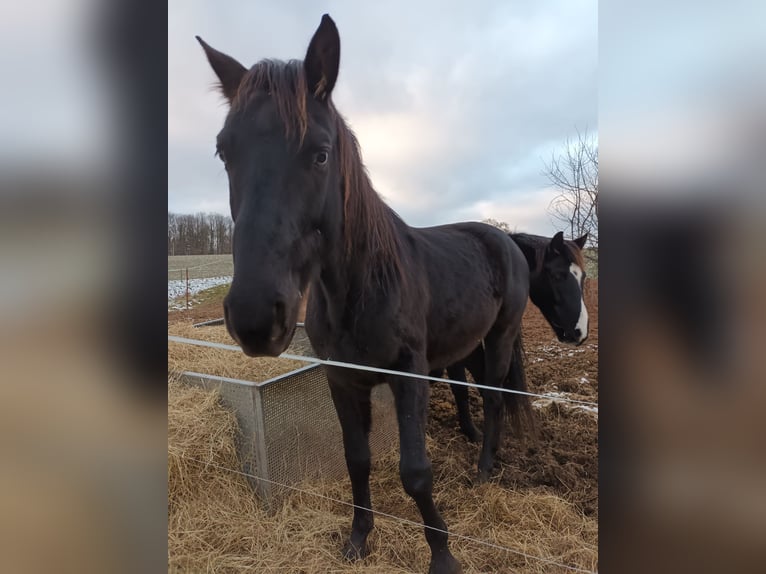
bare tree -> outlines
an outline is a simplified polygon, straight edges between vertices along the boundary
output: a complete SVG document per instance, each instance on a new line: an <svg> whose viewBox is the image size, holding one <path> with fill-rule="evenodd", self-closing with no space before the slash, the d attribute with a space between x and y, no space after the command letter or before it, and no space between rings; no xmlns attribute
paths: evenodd
<svg viewBox="0 0 766 574"><path fill-rule="evenodd" d="M496 227L501 230L507 233L511 232L510 226L506 222L493 219L494 218L488 218L481 221L484 223Z"/></svg>
<svg viewBox="0 0 766 574"><path fill-rule="evenodd" d="M168 212L168 255L176 255L175 250L177 246L178 240L178 217L175 213Z"/></svg>
<svg viewBox="0 0 766 574"><path fill-rule="evenodd" d="M549 204L548 211L557 229L569 234L573 239L588 233L588 244L597 250L598 244L598 138L587 133L582 134L578 132L576 141L567 139L564 151L558 155L553 155L550 162L546 164L543 174L560 193Z"/></svg>

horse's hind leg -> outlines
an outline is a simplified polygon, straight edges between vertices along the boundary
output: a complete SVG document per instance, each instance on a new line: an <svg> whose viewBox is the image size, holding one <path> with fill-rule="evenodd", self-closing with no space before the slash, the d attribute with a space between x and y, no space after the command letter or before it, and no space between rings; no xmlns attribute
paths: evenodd
<svg viewBox="0 0 766 574"><path fill-rule="evenodd" d="M373 513L369 510L371 506L369 483L370 467L369 433L371 424L370 390L345 387L333 382L328 373L332 398L341 424L346 462L351 482L354 507L351 534L342 552L346 559L355 560L365 557L368 552L366 541L373 526Z"/></svg>
<svg viewBox="0 0 766 574"><path fill-rule="evenodd" d="M425 448L425 432L430 384L422 380L395 377L391 379L390 386L394 395L399 426L400 444L400 475L404 489L416 502L426 527L425 536L430 547L432 556L428 574L456 574L462 572L461 566L449 551L447 527L434 503L432 493L432 467ZM426 373L426 368L419 372Z"/></svg>
<svg viewBox="0 0 766 574"><path fill-rule="evenodd" d="M502 391L483 390L484 430L483 443L478 465L478 481L483 482L487 481L494 464L497 451L499 447L504 415ZM508 374L513 351L513 343L518 331L514 329L498 333L491 331L485 339L484 354L484 385L502 389L503 383Z"/></svg>
<svg viewBox="0 0 766 574"><path fill-rule="evenodd" d="M472 420L470 409L469 392L467 386L455 384L450 384L451 391L455 399L458 415L459 424L461 431L465 434L469 441L474 443L479 441L479 434ZM465 370L465 365L461 362L453 365L447 369L450 380L457 381L466 381Z"/></svg>

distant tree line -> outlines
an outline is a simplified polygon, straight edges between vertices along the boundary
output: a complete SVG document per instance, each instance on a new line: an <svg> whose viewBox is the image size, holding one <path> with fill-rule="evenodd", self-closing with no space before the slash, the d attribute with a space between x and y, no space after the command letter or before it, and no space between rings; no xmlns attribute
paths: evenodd
<svg viewBox="0 0 766 574"><path fill-rule="evenodd" d="M193 255L226 254L232 253L232 244L233 222L231 217L214 213L179 214L168 212L168 255Z"/></svg>

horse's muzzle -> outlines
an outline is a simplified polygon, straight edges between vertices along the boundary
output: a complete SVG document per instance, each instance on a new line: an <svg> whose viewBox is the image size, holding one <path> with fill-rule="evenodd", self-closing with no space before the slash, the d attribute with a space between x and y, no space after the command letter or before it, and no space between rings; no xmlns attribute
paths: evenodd
<svg viewBox="0 0 766 574"><path fill-rule="evenodd" d="M565 330L555 329L557 337L560 342L578 346L582 345L588 338L588 332L583 335L579 327L572 330Z"/></svg>
<svg viewBox="0 0 766 574"><path fill-rule="evenodd" d="M265 356L278 356L286 349L290 342L294 333L295 327L294 321L288 321L287 303L279 298L270 303L264 302L255 302L240 298L230 292L224 301L224 317L226 326L230 335L240 346L245 354L252 357Z"/></svg>

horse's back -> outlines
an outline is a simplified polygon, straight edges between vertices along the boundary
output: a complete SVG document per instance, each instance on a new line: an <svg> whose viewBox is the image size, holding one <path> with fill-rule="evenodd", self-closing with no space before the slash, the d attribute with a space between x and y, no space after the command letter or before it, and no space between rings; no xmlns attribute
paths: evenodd
<svg viewBox="0 0 766 574"><path fill-rule="evenodd" d="M443 280L451 280L454 288L462 292L478 289L484 291L489 284L495 296L502 297L514 284L528 285L528 267L526 259L518 246L502 231L492 226L476 222L465 222L426 228L413 229L414 242L421 255L419 263L428 275L432 286L438 286Z"/></svg>
<svg viewBox="0 0 766 574"><path fill-rule="evenodd" d="M521 251L507 235L497 228L482 223L459 223L415 230L413 241L422 270L428 277L429 289L427 311L429 359L435 369L467 355L499 320L519 322L527 300L529 280L527 263Z"/></svg>

